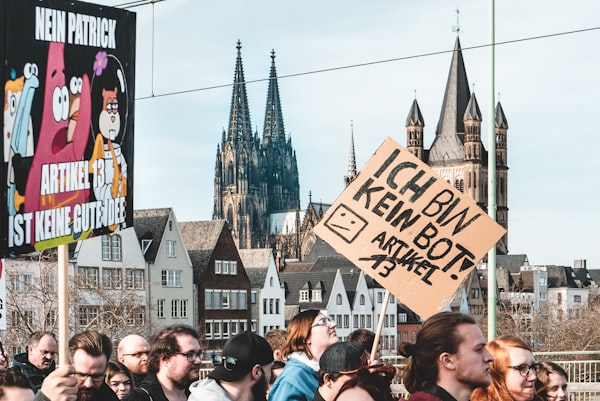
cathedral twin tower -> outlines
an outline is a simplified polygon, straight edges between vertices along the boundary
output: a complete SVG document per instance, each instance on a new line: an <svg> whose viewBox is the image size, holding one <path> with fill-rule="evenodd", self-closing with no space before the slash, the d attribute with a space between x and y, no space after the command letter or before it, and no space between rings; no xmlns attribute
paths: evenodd
<svg viewBox="0 0 600 401"><path fill-rule="evenodd" d="M235 74L228 132L223 132L221 144L217 147L213 219L227 219L240 248L257 248L274 245L273 238L274 230L269 225L270 214L300 210L299 183L296 155L291 143L291 138L286 138L280 102L275 63L275 54L271 54L271 65L264 125L262 138L256 133L252 134L241 55L241 45L238 40ZM424 120L416 99L411 106L406 122L407 149L428 165L441 177L460 191L469 195L485 210L487 204L488 154L481 141L481 127L482 117L475 94L470 91L459 39L457 36L434 142L428 150L424 146ZM508 125L502 106L498 102L495 112L496 202L498 223L508 230L508 193L507 136ZM296 218L295 238L301 242L307 233L299 233L308 226ZM507 234L497 243L497 253L508 254L508 239ZM287 255L302 260L302 255ZM303 248L300 243L295 249Z"/></svg>
<svg viewBox="0 0 600 401"><path fill-rule="evenodd" d="M275 62L275 53L271 53L271 65L264 125L262 139L257 133L252 133L241 54L241 42L237 42L237 55L228 131L223 131L221 143L217 149L214 186L214 219L226 219L240 248L262 248L269 245L269 214L300 208L299 191L299 180L296 155L291 143L291 138L286 138L281 108Z"/></svg>

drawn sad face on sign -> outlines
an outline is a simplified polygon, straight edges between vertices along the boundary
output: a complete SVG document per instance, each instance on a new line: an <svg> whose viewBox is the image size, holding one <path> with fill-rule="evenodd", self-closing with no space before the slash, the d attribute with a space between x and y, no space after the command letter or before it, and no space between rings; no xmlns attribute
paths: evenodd
<svg viewBox="0 0 600 401"><path fill-rule="evenodd" d="M352 243L364 228L367 226L368 222L348 207L346 205L340 204L325 222L324 225L333 232L343 239L348 243Z"/></svg>

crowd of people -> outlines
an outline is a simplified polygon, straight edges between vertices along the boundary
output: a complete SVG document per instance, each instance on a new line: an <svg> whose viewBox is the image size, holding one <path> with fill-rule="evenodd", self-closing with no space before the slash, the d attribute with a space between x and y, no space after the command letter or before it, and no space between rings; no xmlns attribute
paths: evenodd
<svg viewBox="0 0 600 401"><path fill-rule="evenodd" d="M398 372L393 365L381 363L380 349L374 349L375 333L365 329L357 329L343 342L338 338L334 321L321 311L311 309L299 313L290 321L286 330L272 330L263 337L248 331L232 336L225 344L220 354L213 357L214 368L204 379L198 378L203 357L200 334L193 328L185 325L175 325L164 328L147 340L143 336L132 334L120 339L113 356L113 343L106 335L92 330L76 334L68 341L69 363L56 367L57 341L53 333L39 332L31 334L26 352L14 356L10 365L8 356L0 352L0 401L283 401L396 401L391 385ZM423 323L414 343L404 342L399 345L399 353L406 358L406 365L402 372L403 383L409 395L407 401L567 401L567 373L560 365L550 362L537 362L529 345L521 338L506 336L487 342L472 316L453 312L442 312L432 316Z"/></svg>

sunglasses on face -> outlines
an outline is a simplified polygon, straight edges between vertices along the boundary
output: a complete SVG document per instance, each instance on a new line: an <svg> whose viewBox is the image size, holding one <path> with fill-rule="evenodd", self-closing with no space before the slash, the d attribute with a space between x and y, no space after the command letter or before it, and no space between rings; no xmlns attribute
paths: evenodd
<svg viewBox="0 0 600 401"><path fill-rule="evenodd" d="M230 371L233 370L238 363L238 359L230 356L223 356L215 355L213 358L213 364L216 366L222 365L225 369Z"/></svg>

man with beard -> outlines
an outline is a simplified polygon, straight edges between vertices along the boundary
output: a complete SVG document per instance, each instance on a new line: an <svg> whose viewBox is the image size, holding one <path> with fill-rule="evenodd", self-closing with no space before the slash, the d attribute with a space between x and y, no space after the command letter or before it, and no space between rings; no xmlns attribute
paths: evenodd
<svg viewBox="0 0 600 401"><path fill-rule="evenodd" d="M132 334L124 337L119 343L117 348L118 356L118 360L129 369L133 376L135 384L135 386L139 386L142 380L148 372L148 367L147 367L149 351L150 348L147 340L141 336L136 334Z"/></svg>
<svg viewBox="0 0 600 401"><path fill-rule="evenodd" d="M133 389L122 401L186 401L189 394L188 386L199 378L199 370L202 360L202 352L199 344L200 336L196 330L186 325L173 325L163 329L152 338L148 363L148 374L142 381L139 386Z"/></svg>
<svg viewBox="0 0 600 401"><path fill-rule="evenodd" d="M418 333L415 343L404 342L400 344L399 349L401 355L407 357L407 362L404 371L404 383L407 390L411 394L407 401L469 401L474 389L487 386L491 383L490 366L494 359L491 353L486 349L486 341L481 330L471 316L456 312L441 312L430 317L425 321Z"/></svg>
<svg viewBox="0 0 600 401"><path fill-rule="evenodd" d="M49 332L41 331L32 333L29 338L29 343L27 348L27 352L15 355L13 359L13 365L12 370L22 373L26 377L35 393L39 390L45 377L47 377L55 368L55 358L57 350L57 343L54 334Z"/></svg>
<svg viewBox="0 0 600 401"><path fill-rule="evenodd" d="M266 401L266 390L270 380L271 370L274 361L272 348L264 338L247 331L236 335L228 340L225 344L220 358L216 358L218 365L204 380L197 381L190 386L191 394L188 401Z"/></svg>
<svg viewBox="0 0 600 401"><path fill-rule="evenodd" d="M77 381L76 385L77 391L77 401L118 401L117 396L105 382L105 372L112 353L112 344L110 339L104 334L90 330L74 335L69 341L69 354L72 367L74 371L73 375Z"/></svg>

